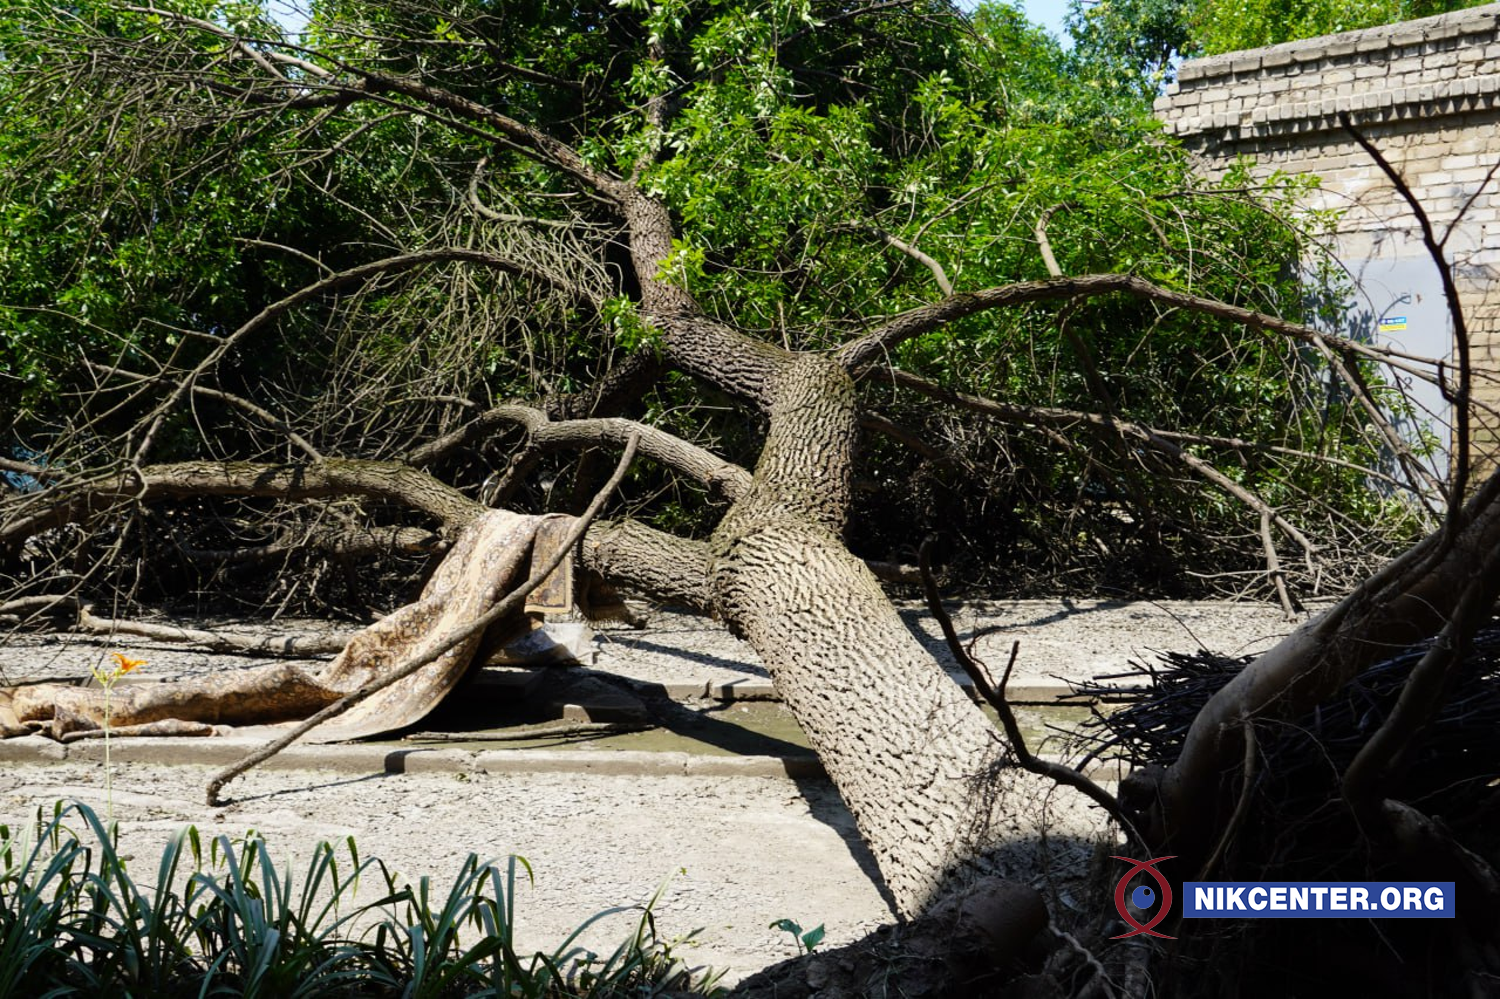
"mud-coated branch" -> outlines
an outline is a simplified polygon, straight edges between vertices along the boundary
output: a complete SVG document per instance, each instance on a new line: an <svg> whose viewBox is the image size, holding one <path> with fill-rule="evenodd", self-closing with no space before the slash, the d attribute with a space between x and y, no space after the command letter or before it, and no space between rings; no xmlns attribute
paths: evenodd
<svg viewBox="0 0 1500 999"><path fill-rule="evenodd" d="M80 632L108 636L129 635L161 642L187 644L222 653L297 657L337 653L346 645L347 636L309 634L253 635L192 629L156 623L96 617L90 604L72 593L22 598L0 604L0 615L70 615L67 625Z"/></svg>
<svg viewBox="0 0 1500 999"><path fill-rule="evenodd" d="M179 546L179 550L189 559L232 564L261 562L286 557L294 553L316 550L341 558L352 558L401 552L408 554L429 554L441 550L445 543L440 536L431 531L410 527L374 527L318 528L306 533L289 534L276 542L260 546L210 550Z"/></svg>
<svg viewBox="0 0 1500 999"><path fill-rule="evenodd" d="M636 453L637 441L631 437L613 474L586 511L576 521L564 540L539 567L534 568L529 579L472 621L438 638L427 651L409 660L374 682L329 704L285 734L249 756L215 775L206 788L206 803L211 806L219 805L219 793L227 782L272 757L314 728L383 690L412 675L464 641L482 633L492 624L522 609L528 596L572 553L625 475Z"/></svg>

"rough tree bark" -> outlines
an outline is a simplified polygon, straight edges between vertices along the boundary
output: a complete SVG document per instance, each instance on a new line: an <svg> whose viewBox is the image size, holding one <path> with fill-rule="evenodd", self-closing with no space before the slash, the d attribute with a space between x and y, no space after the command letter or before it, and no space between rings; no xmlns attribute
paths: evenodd
<svg viewBox="0 0 1500 999"><path fill-rule="evenodd" d="M1037 812L1025 806L1047 791L1042 780L1005 768L1009 758L991 723L910 634L871 572L847 550L840 538L848 508L857 416L855 384L842 367L827 357L809 356L793 362L777 380L771 404L771 426L750 491L726 514L712 540L711 586L716 610L763 658L777 688L827 767L874 855L900 913L918 914L961 867L984 869L996 866L995 847L1036 841Z"/></svg>

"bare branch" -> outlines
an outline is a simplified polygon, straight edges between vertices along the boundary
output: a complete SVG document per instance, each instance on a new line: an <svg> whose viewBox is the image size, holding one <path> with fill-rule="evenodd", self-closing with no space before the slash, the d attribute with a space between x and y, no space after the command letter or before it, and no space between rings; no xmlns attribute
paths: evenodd
<svg viewBox="0 0 1500 999"><path fill-rule="evenodd" d="M140 461L148 454L167 413L181 403L193 389L196 378L214 366L239 342L271 321L306 302L347 286L360 284L374 277L441 262L459 261L477 264L520 276L539 277L551 283L557 283L555 276L533 273L529 267L491 253L458 247L443 247L397 255L354 267L320 279L267 306L228 335L179 381L170 396L153 410L150 424L134 452L135 461Z"/></svg>
<svg viewBox="0 0 1500 999"><path fill-rule="evenodd" d="M598 194L618 203L626 192L626 186L620 178L590 166L574 148L552 136L451 91L412 78L361 68L345 63L326 51L313 54L334 67L335 71L285 51L300 48L277 40L248 40L219 25L171 11L150 7L126 8L180 23L225 39L259 65L271 81L279 85L293 85L277 66L293 66L310 75L331 103L371 100L393 92L427 107L494 130L527 155L573 176ZM336 71L354 79L352 83L339 84ZM302 94L311 92L311 83L300 86ZM422 108L407 109L420 112Z"/></svg>
<svg viewBox="0 0 1500 999"><path fill-rule="evenodd" d="M577 220L563 221L498 212L484 203L479 194L479 185L489 160L489 156L484 156L479 159L471 176L467 191L467 198L470 205L477 214L489 221L537 226L560 229L573 229L587 224Z"/></svg>
<svg viewBox="0 0 1500 999"><path fill-rule="evenodd" d="M195 384L193 388L194 394L223 401L252 415L285 434L290 442L315 462L323 459L323 455L283 420L256 404L237 395Z"/></svg>
<svg viewBox="0 0 1500 999"><path fill-rule="evenodd" d="M1445 547L1441 528L1367 579L1342 601L1244 668L1211 698L1195 717L1176 760L1164 774L1139 779L1142 814L1155 825L1151 832L1154 843L1170 839L1187 851L1196 850L1210 832L1202 825L1208 814L1200 808L1241 744L1243 720L1292 717L1316 704L1390 649L1406 648L1448 626L1474 575L1474 566L1492 561L1500 547L1500 473L1495 473L1471 497L1463 513L1464 527L1455 543Z"/></svg>
<svg viewBox="0 0 1500 999"><path fill-rule="evenodd" d="M300 657L338 653L346 643L346 637L310 634L300 634L250 636L228 632L216 632L145 622L97 617L92 612L92 605L74 595L60 594L23 598L0 604L0 615L27 614L58 614L65 612L71 615L70 626L80 632L110 636L131 635L162 642L188 644L223 653Z"/></svg>
<svg viewBox="0 0 1500 999"><path fill-rule="evenodd" d="M245 238L237 241L246 246L274 250L292 255L314 266L326 276L336 273L330 267L317 258L298 248L276 242L251 238Z"/></svg>
<svg viewBox="0 0 1500 999"><path fill-rule="evenodd" d="M1273 584L1287 620L1294 620L1298 608L1288 589L1285 577L1275 545L1271 529L1271 517L1269 511L1262 510L1260 520L1260 533L1267 570L1267 575Z"/></svg>
<svg viewBox="0 0 1500 999"><path fill-rule="evenodd" d="M208 496L258 496L294 500L346 495L361 495L391 501L426 513L441 521L448 532L456 531L484 509L455 489L414 468L395 463L346 459L328 459L314 463L274 465L248 462L191 462L154 466L109 475L54 490L27 495L0 510L0 543L25 538L39 531L132 502Z"/></svg>
<svg viewBox="0 0 1500 999"><path fill-rule="evenodd" d="M1454 431L1455 437L1445 531L1449 544L1455 538L1461 526L1460 516L1470 474L1470 417L1469 406L1472 390L1471 342L1453 271L1434 232L1429 216L1405 180L1363 133L1354 128L1347 112L1341 112L1338 119L1344 129L1376 163L1411 209L1418 223L1424 247L1438 270L1452 327L1459 370L1458 387L1451 395L1445 382L1441 386L1445 398L1455 409Z"/></svg>
<svg viewBox="0 0 1500 999"><path fill-rule="evenodd" d="M464 426L411 452L408 459L415 466L429 465L501 425L512 424L522 427L527 432L527 447L541 453L565 449L610 445L621 446L633 439L638 441L642 455L664 466L687 475L730 500L738 499L749 487L752 477L746 469L723 460L707 450L659 429L618 417L551 421L543 410L521 405L507 405L491 409Z"/></svg>
<svg viewBox="0 0 1500 999"><path fill-rule="evenodd" d="M1413 454L1410 447L1372 397L1357 365L1348 365L1344 357L1337 354L1326 345L1319 343L1315 347L1342 381L1349 387L1357 402L1370 419L1386 446L1390 448L1408 477L1410 489L1428 511L1435 514L1428 496L1428 490L1438 495L1444 491L1442 485L1424 463Z"/></svg>
<svg viewBox="0 0 1500 999"><path fill-rule="evenodd" d="M1253 492L1231 479L1207 462L1148 427L1107 415L1009 405L946 389L904 372L894 371L893 375L897 383L919 390L930 396L976 411L1012 421L1057 425L1081 423L1134 439L1181 464L1262 516L1266 516L1311 557L1317 549L1304 533Z"/></svg>
<svg viewBox="0 0 1500 999"><path fill-rule="evenodd" d="M1059 211L1071 210L1072 205L1066 202L1049 207L1039 217L1034 227L1034 234L1045 265L1050 276L1054 278L1062 277L1063 273L1053 252L1047 231L1047 227L1052 215Z"/></svg>
<svg viewBox="0 0 1500 999"><path fill-rule="evenodd" d="M1077 277L1022 282L957 295L901 313L873 331L834 350L834 357L854 374L868 376L868 369L901 342L934 330L956 320L991 309L1043 302L1058 302L1121 293L1235 322L1248 328L1278 334L1302 343L1321 343L1342 354L1385 362L1431 382L1436 380L1432 372L1398 364L1392 358L1405 357L1436 368L1437 360L1418 358L1322 332L1314 328L1227 303L1165 288L1132 274L1094 274Z"/></svg>
<svg viewBox="0 0 1500 999"><path fill-rule="evenodd" d="M1207 880L1229 848L1247 816L1256 774L1257 746L1253 719L1248 718L1242 719L1242 729L1244 736L1244 757L1241 770L1241 786L1235 808L1212 852L1198 873L1196 880L1201 881Z"/></svg>
<svg viewBox="0 0 1500 999"><path fill-rule="evenodd" d="M935 259L915 246L884 230L876 229L876 234L888 245L898 250L924 266L930 271L944 296L951 296L954 292L953 286L941 264Z"/></svg>
<svg viewBox="0 0 1500 999"><path fill-rule="evenodd" d="M1017 762L1022 768L1079 791L1103 807L1133 841L1144 842L1116 798L1082 773L1062 764L1036 757L1029 749L1004 693L1019 651L1020 641L1013 642L1008 663L998 686L993 683L982 665L964 648L942 603L930 566L932 538L927 538L919 550L919 565L927 607L938 622L950 651L983 698L997 713Z"/></svg>
<svg viewBox="0 0 1500 999"><path fill-rule="evenodd" d="M0 457L0 470L26 475L44 481L57 476L59 473L46 467Z"/></svg>
<svg viewBox="0 0 1500 999"><path fill-rule="evenodd" d="M918 432L895 423L877 412L865 410L860 413L859 422L862 429L878 433L897 441L921 456L935 462L952 462L952 456L935 447L923 438Z"/></svg>

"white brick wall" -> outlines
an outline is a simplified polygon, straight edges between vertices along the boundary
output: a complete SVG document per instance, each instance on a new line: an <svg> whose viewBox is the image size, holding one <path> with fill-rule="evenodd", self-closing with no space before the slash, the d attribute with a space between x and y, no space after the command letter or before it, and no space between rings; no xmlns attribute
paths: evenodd
<svg viewBox="0 0 1500 999"><path fill-rule="evenodd" d="M1442 234L1467 203L1467 210L1448 242L1474 337L1476 362L1493 364L1500 355L1500 171L1490 176L1500 159L1500 2L1436 17L1186 62L1154 110L1168 131L1201 156L1205 173L1217 175L1242 154L1256 161L1261 171L1316 172L1323 179L1316 206L1345 208L1338 251L1347 259L1412 256L1424 252L1411 213L1373 162L1343 130L1338 116L1345 113L1404 176ZM1481 377L1482 401L1500 405L1500 382Z"/></svg>

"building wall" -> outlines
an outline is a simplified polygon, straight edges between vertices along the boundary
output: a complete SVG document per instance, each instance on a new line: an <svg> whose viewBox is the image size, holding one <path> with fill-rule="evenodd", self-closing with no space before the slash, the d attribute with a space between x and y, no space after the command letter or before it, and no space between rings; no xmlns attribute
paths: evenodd
<svg viewBox="0 0 1500 999"><path fill-rule="evenodd" d="M1202 157L1205 172L1218 176L1240 156L1251 158L1258 177L1274 172L1319 174L1322 183L1312 205L1343 209L1336 251L1359 287L1345 332L1386 339L1428 356L1449 356L1451 340L1436 270L1423 248L1415 219L1392 185L1340 123L1345 114L1403 176L1432 219L1439 239L1449 232L1445 250L1453 263L1474 346L1477 400L1500 409L1500 378L1491 373L1500 371L1500 109L1500 7L1499 3L1430 18L1186 62L1155 110L1169 131ZM1481 417L1474 436L1494 446L1494 419ZM1447 413L1435 390L1423 395L1417 385L1418 402Z"/></svg>

